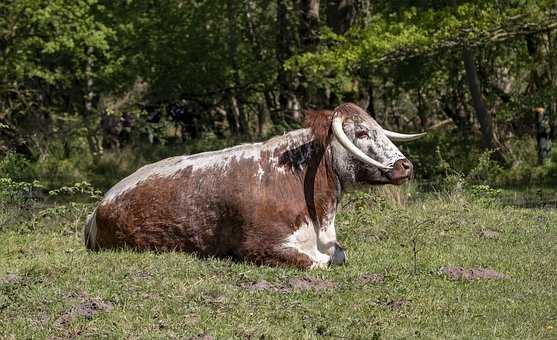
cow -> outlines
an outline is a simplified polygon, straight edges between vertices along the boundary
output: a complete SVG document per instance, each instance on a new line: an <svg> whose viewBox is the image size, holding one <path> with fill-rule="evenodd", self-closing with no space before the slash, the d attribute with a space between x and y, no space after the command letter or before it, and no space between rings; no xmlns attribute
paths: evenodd
<svg viewBox="0 0 557 340"><path fill-rule="evenodd" d="M407 141L419 138L424 134L401 134L384 129L365 111L353 103L345 103L330 111L312 111L306 113L306 127L286 133L261 143L245 144L217 151L168 158L141 168L118 183L107 192L86 222L84 237L86 247L91 250L126 247L137 250L180 251L194 253L201 257L226 257L261 265L319 268L345 263L346 253L336 240L335 215L343 193L370 185L385 184L400 185L413 176L413 166L391 141Z"/></svg>

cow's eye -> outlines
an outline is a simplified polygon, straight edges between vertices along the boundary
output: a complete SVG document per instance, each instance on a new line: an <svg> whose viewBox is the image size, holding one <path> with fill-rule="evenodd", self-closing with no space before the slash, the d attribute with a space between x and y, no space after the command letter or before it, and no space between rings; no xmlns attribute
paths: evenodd
<svg viewBox="0 0 557 340"><path fill-rule="evenodd" d="M367 131L357 131L356 134L356 138L361 139L368 139L370 137Z"/></svg>

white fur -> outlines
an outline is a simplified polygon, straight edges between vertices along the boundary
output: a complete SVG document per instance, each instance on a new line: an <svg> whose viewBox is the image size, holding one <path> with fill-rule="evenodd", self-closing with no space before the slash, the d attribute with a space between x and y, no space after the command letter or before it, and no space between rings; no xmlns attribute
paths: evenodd
<svg viewBox="0 0 557 340"><path fill-rule="evenodd" d="M332 256L335 249L335 245L337 241L335 225L334 226L335 217L335 213L330 211L326 216L319 230L317 241L317 246L319 251L328 255Z"/></svg>
<svg viewBox="0 0 557 340"><path fill-rule="evenodd" d="M316 225L312 222L304 222L295 232L288 236L283 244L284 247L294 248L299 252L308 256L313 262L311 268L322 268L327 266L335 249L336 241L336 230L334 225L335 211L329 212L320 226Z"/></svg>
<svg viewBox="0 0 557 340"><path fill-rule="evenodd" d="M370 138L362 139L357 138L355 141L356 146L367 154L369 154L368 150L373 150L374 154L370 156L380 162L388 166L393 166L396 161L402 159L406 158L387 136L385 134L380 127L375 129L371 126L367 126L367 128L376 132L371 134ZM366 126L365 122L363 125Z"/></svg>

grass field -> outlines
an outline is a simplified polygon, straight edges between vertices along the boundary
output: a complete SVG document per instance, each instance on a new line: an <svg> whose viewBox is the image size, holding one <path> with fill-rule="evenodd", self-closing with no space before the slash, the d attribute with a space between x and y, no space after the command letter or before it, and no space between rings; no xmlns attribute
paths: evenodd
<svg viewBox="0 0 557 340"><path fill-rule="evenodd" d="M219 259L200 259L184 253L140 253L125 251L91 253L85 250L81 241L81 229L85 215L93 205L88 203L57 203L41 200L16 204L3 203L0 221L0 338L86 337L131 338L316 338L321 337L359 339L417 337L430 338L557 338L557 211L551 193L538 192L533 194L504 192L502 197L493 198L486 193L416 193L408 188L400 191L386 187L370 194L355 194L345 197L337 224L340 241L349 253L346 266L310 271L255 266Z"/></svg>

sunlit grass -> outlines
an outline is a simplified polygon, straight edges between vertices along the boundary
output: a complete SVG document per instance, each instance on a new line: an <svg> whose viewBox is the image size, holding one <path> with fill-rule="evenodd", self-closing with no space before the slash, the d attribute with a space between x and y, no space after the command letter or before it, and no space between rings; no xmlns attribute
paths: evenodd
<svg viewBox="0 0 557 340"><path fill-rule="evenodd" d="M506 192L502 200L477 202L464 193L421 193L412 187L397 188L384 187L367 194L348 195L343 202L343 211L338 217L337 228L341 242L348 252L347 266L305 272L293 269L261 267L219 259L199 259L184 253L141 253L126 251L92 253L85 250L74 221L83 218L82 207L60 204L52 213L39 218L37 214L52 205L33 206L25 213L11 214L13 207L6 204L1 216L12 216L0 229L0 337L12 338L93 336L120 337L181 337L208 335L218 338L238 337L311 338L323 336L339 338L408 337L443 338L510 338L557 337L557 213L554 207L523 207ZM451 281L438 270L445 266L462 266L466 268L491 268L508 277L504 280ZM324 288L300 289L288 285L293 277L312 277L332 284ZM279 289L252 289L250 284L264 281ZM385 278L376 282L366 280L371 273ZM495 231L494 237L482 237L482 230ZM29 217L36 217L30 226Z"/></svg>

